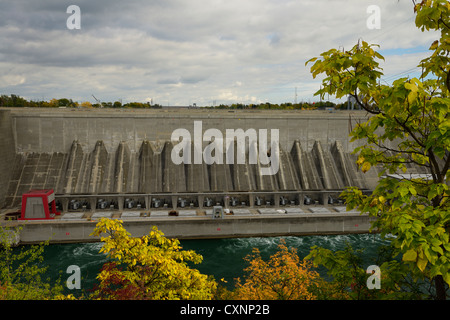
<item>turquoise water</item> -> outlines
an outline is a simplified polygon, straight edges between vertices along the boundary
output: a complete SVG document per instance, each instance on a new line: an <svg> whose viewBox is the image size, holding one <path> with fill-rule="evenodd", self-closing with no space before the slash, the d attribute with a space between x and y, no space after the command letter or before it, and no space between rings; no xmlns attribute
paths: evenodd
<svg viewBox="0 0 450 320"><path fill-rule="evenodd" d="M388 240L384 240L377 234L353 234L351 235L319 236L287 237L247 238L196 240L185 240L180 242L185 250L194 250L203 256L203 263L194 266L202 273L212 275L218 280L224 278L231 289L234 285L234 279L243 276L243 269L247 266L243 258L252 252L252 248L258 248L263 258L267 258L276 252L281 238L285 239L287 246L296 248L300 258L306 257L312 246L317 245L334 251L344 249L348 241L354 249L364 248L363 261L368 266L374 264L377 256L377 249L384 244L388 244ZM48 276L55 279L60 275L63 285L71 274L66 273L67 268L72 264L81 268L81 291L88 292L96 282L96 276L102 266L107 260L105 255L98 253L103 243L84 243L82 244L70 244L50 245L45 249L44 256L45 265L49 265ZM75 289L67 292L75 294L80 291Z"/></svg>

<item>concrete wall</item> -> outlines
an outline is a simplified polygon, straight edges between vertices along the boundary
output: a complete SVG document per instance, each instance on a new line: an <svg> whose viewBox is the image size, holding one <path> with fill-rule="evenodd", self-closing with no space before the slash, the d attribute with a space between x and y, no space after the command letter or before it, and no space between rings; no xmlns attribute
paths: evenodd
<svg viewBox="0 0 450 320"><path fill-rule="evenodd" d="M271 217L257 217L253 218L243 217L228 217L224 219L200 218L191 218L161 219L126 221L122 224L133 237L138 237L148 234L153 226L157 226L167 237L183 239L222 238L259 236L304 235L344 234L351 233L368 233L373 219L366 215L346 213L344 214L320 214L305 216L275 218ZM49 240L52 243L83 242L98 241L100 238L90 236L98 221L62 222L64 221L41 221L37 222L29 221L20 223L23 229L20 234L20 243L35 243ZM19 224L16 222L9 222L11 226Z"/></svg>
<svg viewBox="0 0 450 320"><path fill-rule="evenodd" d="M357 145L349 141L348 135L355 123L366 120L367 114L359 111L341 111L333 113L321 111L227 110L192 109L117 110L111 109L36 109L19 108L11 110L12 131L15 138L16 153L4 207L13 207L20 204L22 194L31 189L54 189L57 194L87 194L184 192L310 190L338 190L350 185L371 189L376 178L368 179L359 172L350 153ZM209 128L219 129L225 139L227 129L258 130L267 128L270 141L270 129L279 129L280 148L280 168L277 174L272 176L260 176L259 165L239 164L215 164L211 166L204 164L174 165L171 160L172 143L168 143L174 130L183 128L189 131L194 145L195 136L194 121L202 121L201 135ZM257 148L254 144L248 148ZM208 142L203 142L204 149Z"/></svg>
<svg viewBox="0 0 450 320"><path fill-rule="evenodd" d="M108 152L114 152L121 141L125 141L132 153L138 152L143 141L169 140L174 129L185 128L193 134L194 121L203 121L203 132L210 128L216 128L222 131L224 137L226 129L280 129L280 145L285 150L291 150L294 140L298 139L306 151L310 151L316 141L320 141L323 147L331 146L335 141L340 141L345 152L353 151L355 145L349 142L348 135L354 125L358 121L366 119L366 113L359 111L341 111L333 113L322 111L303 111L285 110L281 111L265 110L219 110L175 109L131 110L120 110L106 109L94 110L62 109L14 109L12 113L14 131L16 135L16 152L62 152L67 153L70 149L74 140L78 141L85 152L92 152L98 140L102 140Z"/></svg>
<svg viewBox="0 0 450 320"><path fill-rule="evenodd" d="M332 113L317 111L242 111L169 109L136 111L132 110L104 110L86 111L62 109L50 110L16 109L13 114L14 131L17 138L17 162L23 166L13 172L12 187L7 198L6 207L14 207L20 203L21 195L31 189L54 189L57 194L141 193L180 192L308 190L315 189L336 190L355 185L364 188L371 188L357 172L357 168L346 155L355 147L347 140L355 116L359 122L362 115L345 112ZM279 129L280 147L280 165L276 175L264 176L260 174L259 165L248 165L248 152L246 152L247 164L216 164L212 166L201 164L174 165L171 160L172 143L160 140L170 140L173 131L180 128L189 130L194 146L196 138L194 120L201 123L200 136L209 128L219 129L225 139L228 129L256 130L263 129ZM335 156L331 156L330 149L337 144ZM256 150L256 143L249 147ZM349 170L338 170L340 166ZM350 171L345 177L341 174Z"/></svg>
<svg viewBox="0 0 450 320"><path fill-rule="evenodd" d="M12 121L10 111L0 110L0 209L4 205L9 186L9 182L11 177L14 166L15 150L15 145L13 132Z"/></svg>

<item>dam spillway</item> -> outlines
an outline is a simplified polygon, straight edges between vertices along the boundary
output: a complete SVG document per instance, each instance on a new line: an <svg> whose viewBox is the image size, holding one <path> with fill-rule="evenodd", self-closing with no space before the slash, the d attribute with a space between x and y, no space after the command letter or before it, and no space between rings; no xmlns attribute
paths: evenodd
<svg viewBox="0 0 450 320"><path fill-rule="evenodd" d="M100 139L90 153L84 153L79 142L74 141L68 153L45 153L15 154L14 167L9 185L6 206L14 206L20 203L21 195L31 189L54 189L57 195L131 194L192 193L224 192L295 191L341 190L346 186L355 186L367 190L366 178L357 169L354 159L347 154L338 153L334 158L331 152L322 148L318 141L310 153L303 151L299 141L294 141L292 150L287 152L280 148L280 167L277 174L261 176L255 165L246 164L188 164L174 165L169 158L173 147L172 143L167 141L160 145L151 141L144 141L139 153L131 153L125 143L120 143L115 152L109 153ZM343 166L348 170L337 170ZM340 142L335 142L334 146Z"/></svg>
<svg viewBox="0 0 450 320"><path fill-rule="evenodd" d="M143 110L18 109L1 110L5 129L1 132L8 144L9 153L4 155L11 160L2 174L9 179L3 180L2 207L14 207L20 204L22 194L32 189L54 189L57 197L65 199L63 209L68 210L68 200L79 197L88 202L88 207L95 207L99 197L115 197L116 207L122 208L125 200L116 196L131 197L143 207L150 208L154 194L171 207L177 208L179 199L184 197L186 202L201 208L208 195L212 203L223 202L222 194L234 196L238 204L254 205L256 198L264 195L263 202L276 204L283 197L298 204L303 201L302 197L307 194L316 194L316 199L324 203L326 198L321 192L333 191L336 197L346 186L356 186L362 189L372 189L377 179L375 171L365 175L359 171L355 163L355 156L350 152L358 145L349 141L348 134L356 123L365 120L368 115L359 111L329 113L325 111L181 109L174 108ZM249 151L258 146L247 143L245 151L245 163L199 164L194 163L175 165L170 156L175 143L169 141L174 130L182 128L194 133L194 121L202 121L203 130L216 129L224 133L229 129L241 130L279 129L279 169L275 175L260 175L260 162L253 164L249 163ZM202 147L207 146L207 142L203 142Z"/></svg>

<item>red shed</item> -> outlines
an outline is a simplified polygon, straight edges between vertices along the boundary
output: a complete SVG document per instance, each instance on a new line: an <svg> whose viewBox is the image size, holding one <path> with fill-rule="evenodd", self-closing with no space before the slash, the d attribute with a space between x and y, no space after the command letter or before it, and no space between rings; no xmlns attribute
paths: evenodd
<svg viewBox="0 0 450 320"><path fill-rule="evenodd" d="M53 219L55 215L59 215L61 213L56 211L55 197L53 189L48 189L44 190L32 190L22 195L22 201L21 216L18 220L32 220Z"/></svg>

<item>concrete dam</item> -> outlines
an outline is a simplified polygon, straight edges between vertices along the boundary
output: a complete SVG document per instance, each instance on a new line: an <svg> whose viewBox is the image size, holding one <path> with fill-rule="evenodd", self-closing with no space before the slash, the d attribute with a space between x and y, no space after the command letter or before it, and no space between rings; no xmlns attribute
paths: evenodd
<svg viewBox="0 0 450 320"><path fill-rule="evenodd" d="M58 209L63 214L50 221L34 220L0 222L24 226L19 241L26 243L49 240L56 242L77 242L92 241L89 235L99 217L121 218L130 232L137 236L147 233L151 225L156 225L169 237L192 238L291 235L368 232L371 218L356 212L346 212L339 195L346 186L356 186L370 193L378 180L377 168L364 174L358 170L352 150L362 141L350 142L349 133L356 124L367 119L367 113L360 111L238 110L170 108L141 110L131 109L53 109L10 108L0 110L0 203L0 214L19 208L23 194L35 189L53 189ZM277 129L278 169L274 175L263 175L261 169L269 165L248 160L262 143L250 143L250 136L240 150L234 140L234 160L245 152L245 162L225 161L208 164L205 160L175 164L171 152L180 145L171 141L172 133L178 129L190 133L193 143L180 154L203 154L214 140L204 139L208 132L225 137L228 132L260 132L268 132L267 157L271 156L272 129ZM213 206L221 206L230 212L221 219L211 219ZM201 133L194 125L202 123Z"/></svg>
<svg viewBox="0 0 450 320"><path fill-rule="evenodd" d="M355 155L350 154L355 145L349 142L348 135L352 127L358 121L364 120L365 114L359 111L332 113L321 111L273 111L173 109L157 109L141 111L131 110L70 110L66 109L46 110L15 109L11 111L3 111L4 119L8 118L12 136L13 154L7 155L11 159L8 182L4 181L3 207L13 207L20 204L22 194L32 189L54 189L57 196L67 196L62 209L68 210L68 199L81 198L89 208L98 205L91 200L95 196L114 200L115 207L132 206L126 199L147 208L165 203L172 207L191 205L201 208L204 204L223 202L222 194L235 195L231 201L252 206L258 201L275 204L279 201L300 202L299 192L321 203L320 192L334 192L334 196L348 186L356 186L362 189L372 189L376 175L365 175L357 169ZM246 162L242 164L174 164L170 157L175 144L169 140L174 129L183 128L192 131L194 120L201 120L205 129L214 128L225 133L226 129L279 129L279 169L275 175L259 175L258 164L249 164L249 151L252 146L246 145ZM117 194L126 197L118 202ZM274 198L274 193L283 198ZM204 196L200 202L198 195ZM248 193L253 195L250 200Z"/></svg>

